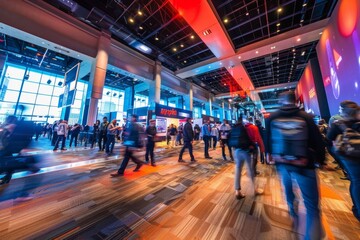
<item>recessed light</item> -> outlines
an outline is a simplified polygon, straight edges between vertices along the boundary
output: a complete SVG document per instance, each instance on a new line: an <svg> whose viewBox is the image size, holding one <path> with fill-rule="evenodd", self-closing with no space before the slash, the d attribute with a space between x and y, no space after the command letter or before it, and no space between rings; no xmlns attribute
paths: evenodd
<svg viewBox="0 0 360 240"><path fill-rule="evenodd" d="M139 29L143 30L143 27L141 26L139 26Z"/></svg>
<svg viewBox="0 0 360 240"><path fill-rule="evenodd" d="M292 52L295 52L295 49L293 47Z"/></svg>
<svg viewBox="0 0 360 240"><path fill-rule="evenodd" d="M186 59L185 61L184 59L184 63L187 63Z"/></svg>
<svg viewBox="0 0 360 240"><path fill-rule="evenodd" d="M279 28L277 31L278 32L280 32Z"/></svg>
<svg viewBox="0 0 360 240"><path fill-rule="evenodd" d="M134 23L134 20L131 18L129 18L129 22Z"/></svg>
<svg viewBox="0 0 360 240"><path fill-rule="evenodd" d="M307 6L307 3L305 3L304 2L303 7Z"/></svg>
<svg viewBox="0 0 360 240"><path fill-rule="evenodd" d="M238 56L238 59L241 59L241 56Z"/></svg>
<svg viewBox="0 0 360 240"><path fill-rule="evenodd" d="M221 65L222 65L222 62L218 63Z"/></svg>
<svg viewBox="0 0 360 240"><path fill-rule="evenodd" d="M255 53L258 54L260 52L256 51Z"/></svg>
<svg viewBox="0 0 360 240"><path fill-rule="evenodd" d="M322 32L320 32L319 35L322 35Z"/></svg>
<svg viewBox="0 0 360 240"><path fill-rule="evenodd" d="M249 12L247 12L246 15L247 17L249 14Z"/></svg>
<svg viewBox="0 0 360 240"><path fill-rule="evenodd" d="M282 12L283 9L282 8L278 8L277 11L278 13Z"/></svg>
<svg viewBox="0 0 360 240"><path fill-rule="evenodd" d="M224 18L224 23L228 23L229 20L226 18L225 20Z"/></svg>
<svg viewBox="0 0 360 240"><path fill-rule="evenodd" d="M196 37L193 35L191 35L190 38L193 39Z"/></svg>
<svg viewBox="0 0 360 240"><path fill-rule="evenodd" d="M144 14L140 11L138 11L138 15L140 15L140 16Z"/></svg>
<svg viewBox="0 0 360 240"><path fill-rule="evenodd" d="M277 46L272 46L271 49L275 49L276 47Z"/></svg>
<svg viewBox="0 0 360 240"><path fill-rule="evenodd" d="M306 55L305 54L305 51L303 51L301 55L302 56Z"/></svg>
<svg viewBox="0 0 360 240"><path fill-rule="evenodd" d="M176 52L177 50L177 48L173 48L173 51Z"/></svg>
<svg viewBox="0 0 360 240"><path fill-rule="evenodd" d="M301 23L304 22L304 19L301 19L300 21Z"/></svg>
<svg viewBox="0 0 360 240"><path fill-rule="evenodd" d="M155 40L158 41L160 39L157 37L155 37Z"/></svg>
<svg viewBox="0 0 360 240"><path fill-rule="evenodd" d="M179 46L183 48L185 46L182 44Z"/></svg>
<svg viewBox="0 0 360 240"><path fill-rule="evenodd" d="M301 41L301 38L297 38L296 42L297 40L297 42Z"/></svg>
<svg viewBox="0 0 360 240"><path fill-rule="evenodd" d="M282 24L278 23L275 25L279 27L279 26Z"/></svg>

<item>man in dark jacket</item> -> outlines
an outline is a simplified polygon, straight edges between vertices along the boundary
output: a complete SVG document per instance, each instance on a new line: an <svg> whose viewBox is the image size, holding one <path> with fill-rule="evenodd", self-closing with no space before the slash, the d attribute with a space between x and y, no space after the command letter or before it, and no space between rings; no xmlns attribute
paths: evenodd
<svg viewBox="0 0 360 240"><path fill-rule="evenodd" d="M135 169L132 171L137 172L138 172L143 164L143 162L136 157L135 158L134 153L135 149L140 147L141 146L140 139L140 134L141 128L137 122L137 116L133 113L129 126L126 130L125 135L125 139L124 144L126 147L125 151L125 155L120 167L116 173L111 174L111 177L116 177L124 175L124 172L130 159L131 158L137 165Z"/></svg>
<svg viewBox="0 0 360 240"><path fill-rule="evenodd" d="M189 149L189 153L191 158L191 162L196 162L196 161L193 154L193 150L192 143L194 138L194 134L193 129L191 123L192 118L187 118L186 120L186 124L184 125L183 132L183 136L184 144L180 152L178 162L185 162L182 158L184 151L187 147Z"/></svg>
<svg viewBox="0 0 360 240"><path fill-rule="evenodd" d="M315 161L323 164L325 157L325 150L321 135L315 123L310 115L298 108L295 104L295 94L291 91L281 93L280 98L283 106L278 111L271 115L266 127L267 133L267 141L268 151L272 156L276 163L277 170L281 177L285 192L290 215L293 220L293 226L295 231L298 224L297 201L293 190L292 179L296 180L299 186L303 196L306 209L306 222L305 239L321 239L323 233L322 228L319 205L319 194L318 185L315 168Z"/></svg>
<svg viewBox="0 0 360 240"><path fill-rule="evenodd" d="M154 156L154 151L155 143L154 139L157 133L156 127L155 125L156 121L155 119L151 119L149 122L149 126L146 128L147 140L146 150L145 159L146 163L150 162L149 161L149 156L150 154L151 165L155 167L156 166Z"/></svg>
<svg viewBox="0 0 360 240"><path fill-rule="evenodd" d="M332 151L339 162L345 169L347 173L348 177L350 181L350 193L353 203L352 211L355 217L360 221L360 155L356 154L358 156L351 156L347 155L339 149L336 151ZM332 146L334 141L336 140L339 135L342 135L346 128L351 129L356 132L360 134L360 120L359 115L360 109L358 105L354 102L350 101L343 101L340 105L340 110L341 120L334 121L327 135L328 143Z"/></svg>

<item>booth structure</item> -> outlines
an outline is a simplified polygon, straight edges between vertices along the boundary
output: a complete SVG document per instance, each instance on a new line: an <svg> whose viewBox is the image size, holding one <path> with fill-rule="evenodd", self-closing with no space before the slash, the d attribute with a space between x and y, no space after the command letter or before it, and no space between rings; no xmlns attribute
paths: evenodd
<svg viewBox="0 0 360 240"><path fill-rule="evenodd" d="M192 118L192 111L182 109L178 108L168 107L170 106L161 105L156 103L155 105L155 109L153 117L153 119L156 119L156 125L159 138L160 137L166 138L167 127L171 124L175 124L177 128L182 122L183 124L186 122L186 118Z"/></svg>

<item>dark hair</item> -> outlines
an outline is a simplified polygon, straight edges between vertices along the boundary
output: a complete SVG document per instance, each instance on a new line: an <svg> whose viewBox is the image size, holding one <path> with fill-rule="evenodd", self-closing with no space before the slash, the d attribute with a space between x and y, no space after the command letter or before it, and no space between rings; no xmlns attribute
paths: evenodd
<svg viewBox="0 0 360 240"><path fill-rule="evenodd" d="M136 114L132 114L131 116L132 118L136 118L137 120L138 116Z"/></svg>
<svg viewBox="0 0 360 240"><path fill-rule="evenodd" d="M286 91L280 94L279 95L280 102L283 104L294 104L296 101L295 95L294 91Z"/></svg>
<svg viewBox="0 0 360 240"><path fill-rule="evenodd" d="M356 118L356 115L359 107L355 102L347 100L346 100L342 102L341 101L340 106L342 111L342 115L343 115L349 118Z"/></svg>

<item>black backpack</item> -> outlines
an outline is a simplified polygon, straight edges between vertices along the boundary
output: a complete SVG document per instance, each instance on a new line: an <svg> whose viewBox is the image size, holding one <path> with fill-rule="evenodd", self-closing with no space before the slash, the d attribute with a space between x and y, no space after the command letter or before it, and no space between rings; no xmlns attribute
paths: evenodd
<svg viewBox="0 0 360 240"><path fill-rule="evenodd" d="M360 132L355 129L359 129L360 123L360 122L356 122L351 128L348 127L343 123L338 124L343 132L342 134L338 135L335 141L335 150L341 154L350 157L355 157L360 158Z"/></svg>
<svg viewBox="0 0 360 240"><path fill-rule="evenodd" d="M228 143L230 147L237 148L244 150L248 150L252 145L252 143L246 129L243 125L236 125L231 131L228 138Z"/></svg>
<svg viewBox="0 0 360 240"><path fill-rule="evenodd" d="M298 117L293 117L289 118L277 118L272 121L270 126L271 134L272 154L281 156L285 156L289 159L294 160L299 158L308 156L308 143L309 135L308 126L306 120L302 118Z"/></svg>

